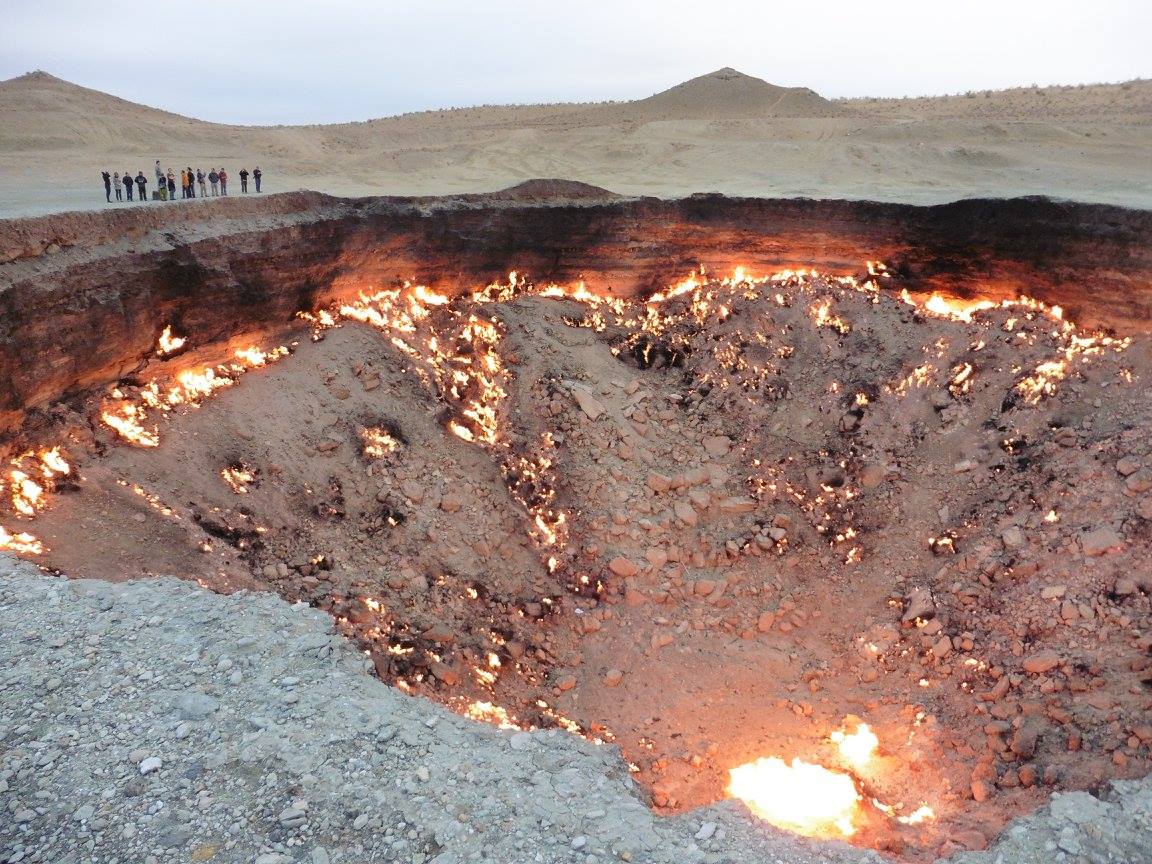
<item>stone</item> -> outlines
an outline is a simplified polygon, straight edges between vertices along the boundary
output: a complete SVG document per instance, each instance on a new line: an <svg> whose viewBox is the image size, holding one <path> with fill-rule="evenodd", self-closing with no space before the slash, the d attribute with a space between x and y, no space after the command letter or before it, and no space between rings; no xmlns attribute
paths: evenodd
<svg viewBox="0 0 1152 864"><path fill-rule="evenodd" d="M603 678L604 686L612 688L617 686L622 682L623 675L622 671L618 669L609 669L605 674Z"/></svg>
<svg viewBox="0 0 1152 864"><path fill-rule="evenodd" d="M1124 541L1116 531L1109 526L1105 526L1082 534L1080 538L1081 546L1085 555L1089 557L1096 557L1121 550L1124 545Z"/></svg>
<svg viewBox="0 0 1152 864"><path fill-rule="evenodd" d="M671 478L657 472L652 472L647 479L647 485L653 492L660 493L668 491L671 487Z"/></svg>
<svg viewBox="0 0 1152 864"><path fill-rule="evenodd" d="M454 492L448 492L443 495L440 502L440 509L447 513L456 513L463 507L463 500L460 495Z"/></svg>
<svg viewBox="0 0 1152 864"><path fill-rule="evenodd" d="M1128 491L1137 494L1143 493L1152 490L1152 470L1146 468L1135 472L1126 478L1125 485Z"/></svg>
<svg viewBox="0 0 1152 864"><path fill-rule="evenodd" d="M1059 655L1054 650L1044 650L1025 658L1022 664L1022 668L1027 672L1031 674L1043 674L1059 666L1062 661Z"/></svg>
<svg viewBox="0 0 1152 864"><path fill-rule="evenodd" d="M1012 526L1005 530L1001 535L1001 540L1005 548L1011 551L1018 550L1027 544L1027 539L1023 531L1018 526Z"/></svg>
<svg viewBox="0 0 1152 864"><path fill-rule="evenodd" d="M935 617L936 611L935 603L931 593L927 588L916 586L906 596L906 609L902 616L902 622L909 624L919 619L927 620Z"/></svg>
<svg viewBox="0 0 1152 864"><path fill-rule="evenodd" d="M589 419L595 421L607 411L604 407L589 391L582 387L573 387L572 392L575 400L580 408Z"/></svg>
<svg viewBox="0 0 1152 864"><path fill-rule="evenodd" d="M196 691L189 691L180 695L177 699L175 707L182 720L199 720L207 717L219 710L219 700L207 694Z"/></svg>
<svg viewBox="0 0 1152 864"><path fill-rule="evenodd" d="M771 611L764 611L759 616L757 620L757 631L761 633L767 633L771 631L775 622L775 613Z"/></svg>
<svg viewBox="0 0 1152 864"><path fill-rule="evenodd" d="M622 556L617 556L607 563L609 570L614 574L623 578L629 578L635 576L639 571L639 567L629 559Z"/></svg>
<svg viewBox="0 0 1152 864"><path fill-rule="evenodd" d="M707 436L703 439L702 444L706 452L712 457L717 458L727 455L731 448L731 439L726 436Z"/></svg>
<svg viewBox="0 0 1152 864"><path fill-rule="evenodd" d="M140 761L138 768L141 775L148 775L157 771L162 767L163 763L162 758L153 756L144 759Z"/></svg>
<svg viewBox="0 0 1152 864"><path fill-rule="evenodd" d="M694 836L696 840L705 841L711 838L716 833L717 827L717 823L708 821L710 822L704 822Z"/></svg>

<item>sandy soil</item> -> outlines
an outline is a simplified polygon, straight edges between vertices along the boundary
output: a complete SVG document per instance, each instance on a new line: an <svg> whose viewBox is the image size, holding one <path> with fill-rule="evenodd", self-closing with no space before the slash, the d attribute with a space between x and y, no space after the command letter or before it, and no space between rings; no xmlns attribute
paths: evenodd
<svg viewBox="0 0 1152 864"><path fill-rule="evenodd" d="M99 171L150 170L158 157L167 168L224 166L231 172L231 193L240 194L239 168L261 165L269 192L309 189L344 195L390 194L413 195L492 191L529 178L550 177L584 181L624 194L670 197L706 191L753 196L798 196L934 203L974 196L1043 195L1140 207L1152 207L1152 82L1016 90L931 99L829 101L804 88L780 88L730 70L720 70L646 99L608 104L493 107L427 112L350 124L289 127L246 127L211 124L140 106L36 72L0 84L0 216L16 216L105 206Z"/></svg>
<svg viewBox="0 0 1152 864"><path fill-rule="evenodd" d="M1091 788L1109 776L1141 776L1151 770L1146 619L1152 586L1143 567L1152 533L1152 465L1149 343L1082 342L1056 318L1027 306L987 310L971 321L929 313L859 283L803 278L699 286L660 303L580 302L509 284L451 302L402 289L353 306L298 338L286 357L239 375L208 400L190 397L164 412L146 406L188 386L172 376L221 360L196 353L195 336L168 359L156 358L97 403L58 411L57 439L77 471L51 480L48 507L33 521L8 513L6 527L33 530L47 547L37 561L75 576L185 575L220 590L259 586L328 611L370 656L381 678L474 715L530 726L569 726L618 743L660 810L678 810L724 798L729 768L762 756L798 757L852 772L864 791L905 815L926 804L938 819L907 826L866 807L855 841L922 859L987 844L1009 818L1038 806L1054 788ZM845 765L828 736L857 717L872 724L881 745L867 770ZM160 446L129 446L99 415L130 416L129 405L146 411L137 428Z"/></svg>

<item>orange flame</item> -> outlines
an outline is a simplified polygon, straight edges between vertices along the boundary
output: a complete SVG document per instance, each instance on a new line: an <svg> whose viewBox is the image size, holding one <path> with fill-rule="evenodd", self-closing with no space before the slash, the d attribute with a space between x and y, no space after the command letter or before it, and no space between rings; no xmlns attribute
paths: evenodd
<svg viewBox="0 0 1152 864"><path fill-rule="evenodd" d="M795 758L789 765L779 758L762 758L730 770L729 794L743 801L752 813L777 827L812 837L850 837L855 831L854 822L861 798L851 777Z"/></svg>

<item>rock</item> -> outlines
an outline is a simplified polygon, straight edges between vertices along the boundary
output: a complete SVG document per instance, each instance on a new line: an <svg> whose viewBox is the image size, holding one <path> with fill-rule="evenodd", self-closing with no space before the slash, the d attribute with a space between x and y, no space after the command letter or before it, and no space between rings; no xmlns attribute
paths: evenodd
<svg viewBox="0 0 1152 864"><path fill-rule="evenodd" d="M594 421L604 414L606 410L603 405L587 390L583 387L577 386L572 386L572 393L579 407L589 419Z"/></svg>
<svg viewBox="0 0 1152 864"><path fill-rule="evenodd" d="M1009 747L1012 752L1023 759L1031 759L1035 754L1039 737L1042 727L1038 722L1029 721L1024 723L1013 735L1009 743Z"/></svg>
<svg viewBox="0 0 1152 864"><path fill-rule="evenodd" d="M603 678L603 682L606 687L616 687L621 683L623 676L622 670L616 669L610 669L605 674Z"/></svg>
<svg viewBox="0 0 1152 864"><path fill-rule="evenodd" d="M722 513L733 514L745 513L754 511L756 507L756 503L753 499L746 497L730 497L719 500L718 506Z"/></svg>
<svg viewBox="0 0 1152 864"><path fill-rule="evenodd" d="M932 647L932 653L937 659L942 659L952 652L952 646L951 638L945 635L940 638Z"/></svg>
<svg viewBox="0 0 1152 864"><path fill-rule="evenodd" d="M870 463L863 466L859 473L859 482L863 488L870 489L877 487L886 480L887 470L883 465L875 463Z"/></svg>
<svg viewBox="0 0 1152 864"><path fill-rule="evenodd" d="M1137 494L1149 491L1152 487L1152 470L1146 468L1135 472L1126 478L1125 485L1128 491Z"/></svg>
<svg viewBox="0 0 1152 864"><path fill-rule="evenodd" d="M429 668L433 675L447 686L455 686L459 684L460 680L460 672L454 667L439 661L434 661Z"/></svg>
<svg viewBox="0 0 1152 864"><path fill-rule="evenodd" d="M448 492L443 495L440 502L440 509L447 513L456 513L462 508L463 500L460 495L454 492Z"/></svg>
<svg viewBox="0 0 1152 864"><path fill-rule="evenodd" d="M714 458L722 457L730 451L732 442L727 436L708 436L703 439L702 443L705 450L708 454Z"/></svg>
<svg viewBox="0 0 1152 864"><path fill-rule="evenodd" d="M704 822L694 836L696 840L705 841L711 838L716 832L718 825L714 822Z"/></svg>
<svg viewBox="0 0 1152 864"><path fill-rule="evenodd" d="M688 526L695 526L698 521L698 515L696 510L687 501L677 501L673 507L674 515Z"/></svg>
<svg viewBox="0 0 1152 864"><path fill-rule="evenodd" d="M1115 466L1117 471L1123 476L1128 477L1141 469L1141 461L1137 458L1133 456L1126 456L1118 460Z"/></svg>
<svg viewBox="0 0 1152 864"><path fill-rule="evenodd" d="M671 486L671 478L657 472L652 472L647 479L647 485L653 492L662 493L668 491Z"/></svg>
<svg viewBox="0 0 1152 864"><path fill-rule="evenodd" d="M775 613L771 611L764 611L759 616L757 622L757 631L761 633L766 633L771 631L775 622Z"/></svg>
<svg viewBox="0 0 1152 864"><path fill-rule="evenodd" d="M1152 521L1152 496L1146 496L1136 504L1135 511L1138 516L1146 520Z"/></svg>
<svg viewBox="0 0 1152 864"><path fill-rule="evenodd" d="M917 586L910 591L906 597L907 605L902 617L902 623L911 623L918 619L927 620L936 617L936 606L931 593L927 588Z"/></svg>
<svg viewBox="0 0 1152 864"><path fill-rule="evenodd" d="M1124 541L1116 531L1109 526L1105 526L1081 535L1081 546L1085 555L1089 557L1096 557L1121 550L1124 545Z"/></svg>
<svg viewBox="0 0 1152 864"><path fill-rule="evenodd" d="M576 677L573 673L563 670L557 670L554 685L559 692L567 692L573 690L576 686L578 682Z"/></svg>
<svg viewBox="0 0 1152 864"><path fill-rule="evenodd" d="M630 560L622 556L617 556L608 563L609 570L614 574L623 578L629 578L635 576L639 571L639 567Z"/></svg>
<svg viewBox="0 0 1152 864"><path fill-rule="evenodd" d="M176 702L176 709L182 720L199 720L207 717L219 710L219 700L205 693L194 691L188 691L180 695Z"/></svg>
<svg viewBox="0 0 1152 864"><path fill-rule="evenodd" d="M1059 655L1054 650L1044 650L1025 658L1022 664L1022 668L1027 672L1031 674L1043 674L1059 666L1062 661Z"/></svg>
<svg viewBox="0 0 1152 864"><path fill-rule="evenodd" d="M974 780L971 784L971 792L974 800L978 802L982 802L988 799L992 795L992 790L987 782L980 780Z"/></svg>
<svg viewBox="0 0 1152 864"><path fill-rule="evenodd" d="M453 644L456 640L456 633L444 623L438 623L433 625L423 632L423 637L439 644Z"/></svg>
<svg viewBox="0 0 1152 864"><path fill-rule="evenodd" d="M1010 551L1014 551L1024 547L1027 543L1027 539L1023 531L1018 526L1012 526L1005 530L1001 535L1001 540L1005 548Z"/></svg>
<svg viewBox="0 0 1152 864"><path fill-rule="evenodd" d="M1128 596L1136 594L1138 590L1138 586L1135 580L1125 577L1118 577L1114 585L1113 593L1118 596Z"/></svg>
<svg viewBox="0 0 1152 864"><path fill-rule="evenodd" d="M163 763L162 758L153 756L144 759L140 761L138 768L141 775L148 775L157 771L162 767Z"/></svg>

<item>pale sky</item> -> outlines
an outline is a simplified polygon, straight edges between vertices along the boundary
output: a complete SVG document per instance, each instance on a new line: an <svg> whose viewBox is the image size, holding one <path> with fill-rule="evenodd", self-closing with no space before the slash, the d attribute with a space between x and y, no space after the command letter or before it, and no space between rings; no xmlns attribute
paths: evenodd
<svg viewBox="0 0 1152 864"><path fill-rule="evenodd" d="M927 95L1036 84L1075 84L1152 77L1152 0L874 0L793 0L784 4L763 0L570 0L209 0L0 0L0 79L36 69L135 101L207 120L261 124L361 120L409 111L482 104L637 99L726 65L782 86L808 86L826 97Z"/></svg>

